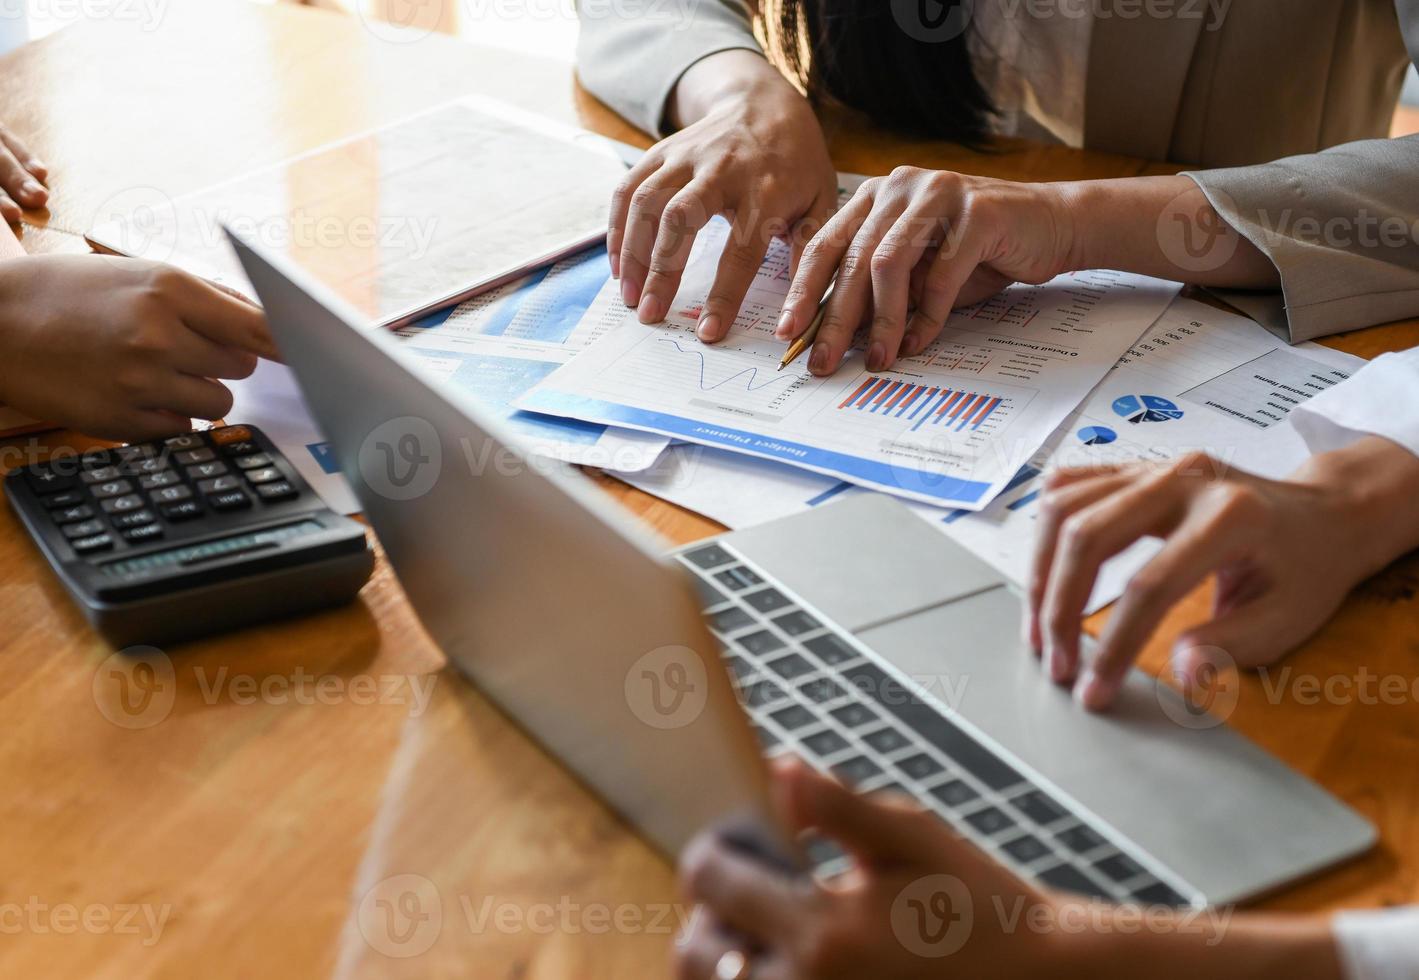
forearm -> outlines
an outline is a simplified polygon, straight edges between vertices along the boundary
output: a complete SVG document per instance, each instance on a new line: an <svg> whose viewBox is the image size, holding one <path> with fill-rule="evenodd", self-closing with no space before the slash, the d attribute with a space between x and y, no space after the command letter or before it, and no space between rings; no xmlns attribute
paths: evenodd
<svg viewBox="0 0 1419 980"><path fill-rule="evenodd" d="M1069 262L1071 270L1110 268L1202 285L1237 288L1276 289L1281 281L1273 263L1220 216L1194 181L1184 176L1169 177L1143 177L1073 182L1059 187L1077 218Z"/></svg>
<svg viewBox="0 0 1419 980"><path fill-rule="evenodd" d="M1311 980L1345 980L1334 934L1328 918L1255 914L1202 913L1194 919L1184 914L1170 920L1127 909L1114 911L1102 927L1089 933L1076 945L1070 975L1098 980L1132 980L1142 976L1154 980L1191 980L1199 976L1216 980L1283 980L1303 976Z"/></svg>
<svg viewBox="0 0 1419 980"><path fill-rule="evenodd" d="M802 96L763 55L744 49L733 49L712 54L692 64L680 78L667 105L667 121L672 129L681 129L700 120L727 100L749 100L760 102L782 99L804 101Z"/></svg>

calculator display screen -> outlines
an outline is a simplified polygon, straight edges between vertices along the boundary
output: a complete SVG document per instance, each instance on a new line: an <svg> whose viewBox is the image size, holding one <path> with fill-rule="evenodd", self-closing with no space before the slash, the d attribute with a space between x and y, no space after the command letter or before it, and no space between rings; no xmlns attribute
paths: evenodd
<svg viewBox="0 0 1419 980"><path fill-rule="evenodd" d="M240 553L267 548L293 538L323 530L323 525L314 520L302 520L294 523L235 535L108 562L100 566L106 574L124 576L179 566L188 566Z"/></svg>

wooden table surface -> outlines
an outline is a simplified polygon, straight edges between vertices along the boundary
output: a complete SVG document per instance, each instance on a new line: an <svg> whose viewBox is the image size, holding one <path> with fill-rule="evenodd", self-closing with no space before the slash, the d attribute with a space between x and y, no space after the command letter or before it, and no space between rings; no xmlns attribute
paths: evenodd
<svg viewBox="0 0 1419 980"><path fill-rule="evenodd" d="M292 623L256 628L177 649L154 676L132 676L86 625L8 513L0 516L1 714L7 728L0 747L0 975L312 975L316 974L590 978L662 975L677 916L672 870L479 695L445 669L383 561L355 605ZM27 217L22 239L30 252L84 251L80 234L117 196L151 186L172 197L466 92L484 92L628 141L646 141L576 86L569 66L432 37L403 45L375 35L356 18L289 7L266 8L208 0L170 7L153 30L114 18L68 29L0 60L0 115L52 166L52 208ZM1278 701L1254 678L1244 678L1232 724L1370 817L1383 834L1372 854L1267 900L1272 909L1318 910L1419 900L1419 705ZM1321 635L1287 662L1300 675L1419 675L1419 564L1409 559L1363 586ZM1017 144L989 157L891 137L849 118L825 121L839 169L873 174L906 163L1032 180L1117 176L1166 170L1117 156ZM598 476L607 491L675 543L718 531L715 524ZM0 465L9 468L88 441L56 431L0 444ZM1335 346L1367 356L1419 342L1412 323L1337 337ZM1143 660L1158 670L1171 635L1206 612L1203 592L1174 612Z"/></svg>

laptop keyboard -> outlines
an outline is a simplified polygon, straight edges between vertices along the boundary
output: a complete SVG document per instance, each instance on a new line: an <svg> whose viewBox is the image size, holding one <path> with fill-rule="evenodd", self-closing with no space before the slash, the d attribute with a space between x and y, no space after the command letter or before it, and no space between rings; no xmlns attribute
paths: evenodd
<svg viewBox="0 0 1419 980"><path fill-rule="evenodd" d="M1177 906L1190 904L1177 890L1146 869L1147 859L1037 784L951 718L948 712L899 678L867 648L808 609L792 593L722 542L683 549L677 557L693 575L708 624L724 646L724 659L766 754L791 752L865 793L891 791L907 794L1020 875L1054 888L1117 902ZM823 874L844 869L846 859L825 841L809 850Z"/></svg>

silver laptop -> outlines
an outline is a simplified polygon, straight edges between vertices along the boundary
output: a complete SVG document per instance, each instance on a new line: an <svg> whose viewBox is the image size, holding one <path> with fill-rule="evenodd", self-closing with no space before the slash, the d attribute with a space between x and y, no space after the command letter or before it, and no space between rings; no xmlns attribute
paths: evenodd
<svg viewBox="0 0 1419 980"><path fill-rule="evenodd" d="M497 418L436 383L385 332L373 330L300 270L234 239L239 256L267 311L273 333L419 617L452 663L668 856L711 823L773 859L830 867L842 858L826 843L800 854L771 816L761 753L793 752L863 790L907 793L1021 876L1061 889L1123 902L1185 905L1226 904L1268 892L1371 847L1375 830L1359 815L1228 728L1197 716L1168 688L1134 671L1115 710L1089 715L1047 677L1019 639L1020 600L1002 576L886 496L864 495L666 554L661 545L575 470L525 456Z"/></svg>

